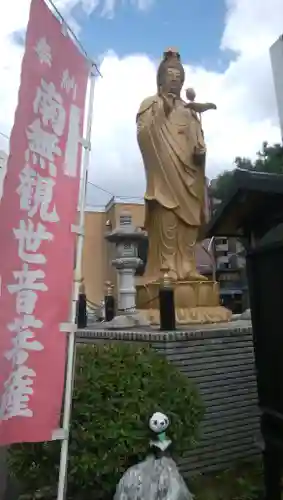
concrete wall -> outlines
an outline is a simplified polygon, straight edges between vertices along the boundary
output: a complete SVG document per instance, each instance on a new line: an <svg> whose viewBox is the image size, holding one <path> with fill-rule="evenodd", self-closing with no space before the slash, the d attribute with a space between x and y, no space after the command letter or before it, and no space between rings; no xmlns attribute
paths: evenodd
<svg viewBox="0 0 283 500"><path fill-rule="evenodd" d="M277 105L281 134L283 140L283 35L270 47L270 54L274 85Z"/></svg>
<svg viewBox="0 0 283 500"><path fill-rule="evenodd" d="M257 396L251 327L232 326L228 328L210 327L188 332L177 332L173 334L162 334L158 332L151 333L87 331L78 332L77 340L85 342L118 340L136 342L146 342L150 344L196 383L205 404L206 412L201 428L201 439L196 449L187 450L179 462L183 474L189 476L196 473L206 473L213 470L225 469L236 461L257 456L259 451L255 441L259 434L259 414L257 404Z"/></svg>
<svg viewBox="0 0 283 500"><path fill-rule="evenodd" d="M82 270L85 283L86 293L87 297L91 302L99 304L104 287L104 283L107 278L105 277L106 259L106 242L104 238L104 235L106 231L105 222L106 214L103 212L85 212L85 234L83 250Z"/></svg>
<svg viewBox="0 0 283 500"><path fill-rule="evenodd" d="M167 358L177 365L179 369L195 382L199 389L206 408L206 412L201 429L202 436L199 446L194 450L189 450L180 461L183 473L191 474L192 471L205 472L215 469L223 469L236 460L254 456L259 453L255 443L256 436L259 432L259 425L256 383L254 369L253 347L250 330L242 331L224 332L215 330L204 335L197 334L188 340L175 339L167 342L163 351Z"/></svg>

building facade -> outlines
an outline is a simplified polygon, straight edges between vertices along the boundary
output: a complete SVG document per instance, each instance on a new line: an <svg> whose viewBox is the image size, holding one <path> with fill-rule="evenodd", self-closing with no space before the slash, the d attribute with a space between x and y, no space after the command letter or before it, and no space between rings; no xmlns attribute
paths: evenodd
<svg viewBox="0 0 283 500"><path fill-rule="evenodd" d="M110 280L116 289L117 285L117 274L111 263L115 256L115 249L114 245L105 239L106 234L118 227L120 215L124 211L131 212L133 224L137 227L143 227L144 219L144 205L136 202L130 202L124 203L120 198L112 198L105 207L96 208L86 207L85 216L85 232L83 252L83 275L87 298L89 305L98 306L103 299L105 291L105 282Z"/></svg>
<svg viewBox="0 0 283 500"><path fill-rule="evenodd" d="M229 308L235 313L240 313L246 308L244 304L244 294L246 297L246 292L245 259L243 246L237 238L215 237L214 240L214 254L216 270L216 277L219 282L222 304ZM216 211L218 206L221 204L221 200L211 197L210 205L212 214Z"/></svg>
<svg viewBox="0 0 283 500"><path fill-rule="evenodd" d="M270 50L270 54L274 85L277 104L278 113L281 132L281 137L283 141L283 35L281 35L277 41L271 46Z"/></svg>
<svg viewBox="0 0 283 500"><path fill-rule="evenodd" d="M119 226L119 221L121 213L125 211L129 212L132 217L132 222L135 227L143 229L144 222L145 208L143 203L129 200L125 201L114 196L105 207L95 208L86 208L85 217L85 233L83 253L83 275L85 286L86 294L89 306L94 308L99 306L104 297L105 291L105 282L110 280L114 287L114 293L117 289L117 274L111 263L115 256L115 246L105 239L107 232L111 232ZM197 266L200 273L212 277L213 257L208 251L208 240L202 243L197 245ZM147 241L145 240L141 245L139 249L139 256L145 263L147 255ZM137 283L143 274L145 266L137 270L136 277Z"/></svg>

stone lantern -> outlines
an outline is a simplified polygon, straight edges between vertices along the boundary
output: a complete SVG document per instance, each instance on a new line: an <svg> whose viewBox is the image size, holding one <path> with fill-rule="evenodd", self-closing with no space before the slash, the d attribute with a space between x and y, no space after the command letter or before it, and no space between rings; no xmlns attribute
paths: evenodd
<svg viewBox="0 0 283 500"><path fill-rule="evenodd" d="M111 243L115 243L116 249L116 255L111 264L116 268L118 275L118 315L111 321L104 324L108 328L122 328L138 326L146 326L149 324L141 314L136 311L136 295L135 276L137 268L141 265L142 261L138 256L138 245L140 241L146 238L145 232L133 226L132 221L132 217L129 212L125 211L120 214L119 227L106 235L106 239Z"/></svg>

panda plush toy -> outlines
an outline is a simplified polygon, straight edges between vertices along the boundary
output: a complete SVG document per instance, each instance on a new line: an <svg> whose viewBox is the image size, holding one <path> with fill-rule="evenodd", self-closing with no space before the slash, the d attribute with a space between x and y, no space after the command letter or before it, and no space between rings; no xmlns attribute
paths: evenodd
<svg viewBox="0 0 283 500"><path fill-rule="evenodd" d="M169 423L169 419L167 416L160 412L155 412L151 417L149 421L149 428L155 433L159 435L165 432L169 426L170 422Z"/></svg>
<svg viewBox="0 0 283 500"><path fill-rule="evenodd" d="M164 414L160 412L155 412L149 420L149 428L153 437L150 443L151 451L145 460L128 469L122 477L117 487L114 500L194 500L178 470L176 463L166 452L172 441L167 437L166 432L170 424L169 418Z"/></svg>
<svg viewBox="0 0 283 500"><path fill-rule="evenodd" d="M149 421L149 427L153 434L155 438L150 441L150 446L158 449L164 452L172 444L171 440L167 438L166 431L170 424L169 418L164 414L160 412L155 412L152 416Z"/></svg>

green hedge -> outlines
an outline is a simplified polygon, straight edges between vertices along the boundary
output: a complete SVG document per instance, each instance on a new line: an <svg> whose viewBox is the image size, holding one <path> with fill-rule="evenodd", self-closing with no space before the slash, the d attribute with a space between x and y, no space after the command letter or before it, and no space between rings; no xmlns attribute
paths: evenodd
<svg viewBox="0 0 283 500"><path fill-rule="evenodd" d="M149 435L148 420L153 412L162 411L168 415L171 421L169 433L174 443L174 451L177 456L193 445L203 413L203 408L198 392L191 382L163 357L159 355L148 346L143 346L136 344L114 343L77 347L76 374L73 401L72 424L69 451L68 485L68 498L88 500L93 497L97 500L112 498L115 487L122 474L129 466L144 458L148 450ZM11 448L10 463L12 473L22 482L23 490L30 493L46 488L55 491L57 481L60 443L56 442L16 445Z"/></svg>

